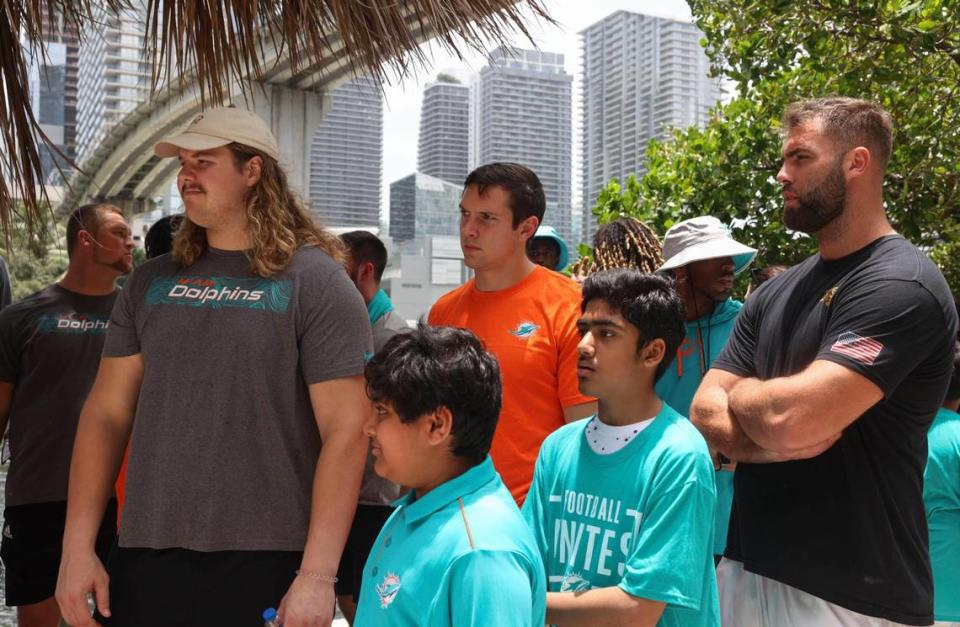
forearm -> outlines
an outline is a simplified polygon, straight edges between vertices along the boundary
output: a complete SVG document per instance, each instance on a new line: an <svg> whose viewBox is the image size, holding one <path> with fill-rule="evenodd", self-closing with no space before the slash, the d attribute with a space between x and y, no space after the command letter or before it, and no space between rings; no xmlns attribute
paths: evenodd
<svg viewBox="0 0 960 627"><path fill-rule="evenodd" d="M731 460L749 462L755 461L765 453L757 444L750 439L740 426L736 416L729 408L728 394L721 386L701 386L691 404L690 419L707 441L711 451L718 451Z"/></svg>
<svg viewBox="0 0 960 627"><path fill-rule="evenodd" d="M664 603L631 596L618 587L594 588L583 592L552 592L547 594L547 622L560 627L653 627L659 619L665 607Z"/></svg>
<svg viewBox="0 0 960 627"><path fill-rule="evenodd" d="M730 391L729 406L736 415L740 426L748 438L764 449L779 452L789 452L799 447L794 442L792 437L784 437L798 431L797 412L790 410L804 401L796 395L795 384L791 376L763 381L755 378L745 379ZM809 395L818 393L811 390Z"/></svg>
<svg viewBox="0 0 960 627"><path fill-rule="evenodd" d="M361 480L367 452L367 439L358 429L355 434L345 430L337 431L324 441L314 475L310 524L301 569L331 575L337 572L340 557L356 510Z"/></svg>
<svg viewBox="0 0 960 627"><path fill-rule="evenodd" d="M129 436L129 425L121 425L98 417L91 411L85 410L80 419L71 460L67 515L63 544L65 550L78 549L92 551L107 501L112 496L114 484Z"/></svg>

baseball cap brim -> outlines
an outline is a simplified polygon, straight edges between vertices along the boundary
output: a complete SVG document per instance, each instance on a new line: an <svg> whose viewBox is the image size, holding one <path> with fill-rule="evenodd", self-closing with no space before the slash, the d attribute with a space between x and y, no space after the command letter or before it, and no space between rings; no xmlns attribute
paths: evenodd
<svg viewBox="0 0 960 627"><path fill-rule="evenodd" d="M186 132L165 139L154 146L154 153L159 157L164 158L177 157L181 149L191 150L195 151L215 149L232 143L232 140L215 137L204 134Z"/></svg>
<svg viewBox="0 0 960 627"><path fill-rule="evenodd" d="M724 257L732 257L735 266L734 274L739 274L750 264L756 255L757 251L730 238L720 238L700 243L689 247L675 255L665 262L657 271L660 272L685 266L693 262Z"/></svg>

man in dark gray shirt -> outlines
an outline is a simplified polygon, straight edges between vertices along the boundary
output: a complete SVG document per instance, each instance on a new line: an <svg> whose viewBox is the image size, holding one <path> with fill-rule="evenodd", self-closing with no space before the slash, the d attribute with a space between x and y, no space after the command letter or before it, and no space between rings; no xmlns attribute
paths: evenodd
<svg viewBox="0 0 960 627"><path fill-rule="evenodd" d="M372 547L381 529L393 511L392 502L399 498L399 486L377 475L373 470L374 461L372 455L368 455L356 513L340 563L336 588L338 603L347 621L353 624L360 592L363 568ZM396 313L389 297L381 287L382 276L387 264L387 251L382 241L370 232L359 230L341 234L341 239L348 248L344 266L367 306L368 317L373 331L374 349L378 353L394 334L410 329L405 320Z"/></svg>
<svg viewBox="0 0 960 627"><path fill-rule="evenodd" d="M132 234L119 209L109 205L85 205L72 213L67 224L68 269L62 280L6 308L0 314L0 433L10 426L11 461L6 483L2 547L0 551L5 569L5 598L7 606L17 606L18 624L24 627L56 627L61 616L54 597L66 513L67 483L74 437L81 408L95 378L111 312L118 293L116 278L132 270ZM115 539L115 504L111 502L102 521L96 520L96 551L104 557Z"/></svg>
<svg viewBox="0 0 960 627"><path fill-rule="evenodd" d="M148 261L128 281L114 309L99 375L81 416L71 473L68 519L57 596L67 622L77 627L99 624L111 627L189 625L262 626L262 611L273 605L285 627L329 625L333 615L335 575L357 500L366 451L362 427L370 411L362 376L364 354L372 351L372 339L362 300L339 263L343 247L335 237L317 227L289 188L276 141L265 122L249 111L227 108L204 111L179 134L154 146L158 157L179 157L178 185L186 210L171 253ZM119 542L105 569L90 549L93 531L111 489L131 430L129 465ZM88 591L95 594L97 611L92 620L85 602Z"/></svg>

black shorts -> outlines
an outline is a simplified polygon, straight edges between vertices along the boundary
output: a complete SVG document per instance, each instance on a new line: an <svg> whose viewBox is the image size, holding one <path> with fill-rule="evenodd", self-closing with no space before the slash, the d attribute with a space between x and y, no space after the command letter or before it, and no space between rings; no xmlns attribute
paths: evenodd
<svg viewBox="0 0 960 627"><path fill-rule="evenodd" d="M66 514L66 501L5 507L4 512L3 535L0 553L5 569L5 602L8 607L36 604L54 595L61 557ZM96 551L101 560L105 560L116 540L117 503L112 498L108 503L95 545Z"/></svg>
<svg viewBox="0 0 960 627"><path fill-rule="evenodd" d="M302 552L270 551L233 551L201 552L178 548L162 549L124 548L115 546L107 562L107 571L110 576L109 584L111 617L107 619L96 613L94 618L105 627L263 627L262 612L269 607L277 608L296 576L302 557Z"/></svg>
<svg viewBox="0 0 960 627"><path fill-rule="evenodd" d="M379 533L395 508L388 506L359 504L353 522L339 565L337 576L339 581L334 585L337 596L344 596L351 595L355 601L359 600L363 568Z"/></svg>

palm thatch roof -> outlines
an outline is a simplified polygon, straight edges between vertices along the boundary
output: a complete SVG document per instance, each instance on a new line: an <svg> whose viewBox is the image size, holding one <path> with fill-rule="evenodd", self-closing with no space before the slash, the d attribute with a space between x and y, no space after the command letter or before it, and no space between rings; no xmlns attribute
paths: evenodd
<svg viewBox="0 0 960 627"><path fill-rule="evenodd" d="M552 22L538 0L308 0L16 0L5 0L0 16L0 48L0 137L0 228L8 237L12 227L32 232L46 222L48 203L40 180L41 170L38 141L50 143L42 132L31 108L24 47L8 44L24 38L27 46L44 56L44 26L58 19L74 26L81 37L93 27L95 7L115 13L131 8L131 2L145 2L147 11L146 53L153 60L155 89L169 77L197 77L201 98L217 102L228 96L230 85L257 81L265 71L262 52L265 41L285 50L292 69L317 65L336 49L343 49L352 67L382 82L404 77L428 61L409 25L412 19L424 31L437 33L441 45L462 57L465 48L482 49L489 43L503 43L517 31L530 38L524 22L531 16Z"/></svg>

